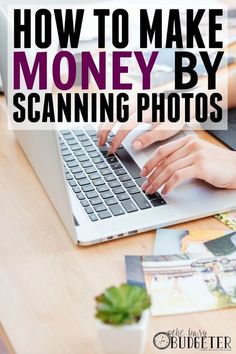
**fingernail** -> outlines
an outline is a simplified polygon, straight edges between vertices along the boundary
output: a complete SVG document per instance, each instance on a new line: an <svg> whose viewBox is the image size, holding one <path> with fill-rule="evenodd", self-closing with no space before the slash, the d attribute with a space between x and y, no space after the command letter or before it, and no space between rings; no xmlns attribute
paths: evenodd
<svg viewBox="0 0 236 354"><path fill-rule="evenodd" d="M147 174L147 168L145 167L144 166L141 170L140 175L141 177L145 177Z"/></svg>
<svg viewBox="0 0 236 354"><path fill-rule="evenodd" d="M148 181L146 181L142 184L141 189L142 187L142 190L146 191L145 190L148 186Z"/></svg>
<svg viewBox="0 0 236 354"><path fill-rule="evenodd" d="M153 192L153 188L152 184L146 189L145 193L148 194L152 194Z"/></svg>
<svg viewBox="0 0 236 354"><path fill-rule="evenodd" d="M142 148L142 144L141 141L137 140L138 141L134 141L132 145L133 149L136 150L140 150Z"/></svg>

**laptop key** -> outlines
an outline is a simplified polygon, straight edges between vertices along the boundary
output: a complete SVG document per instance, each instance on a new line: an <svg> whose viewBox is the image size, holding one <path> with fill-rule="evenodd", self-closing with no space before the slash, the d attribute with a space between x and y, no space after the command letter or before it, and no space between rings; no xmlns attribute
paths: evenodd
<svg viewBox="0 0 236 354"><path fill-rule="evenodd" d="M90 200L90 203L94 206L95 205L102 204L103 203L102 199L98 197L99 198L94 198Z"/></svg>
<svg viewBox="0 0 236 354"><path fill-rule="evenodd" d="M99 179L101 177L99 173L96 172L94 173L89 174L89 178L92 180Z"/></svg>
<svg viewBox="0 0 236 354"><path fill-rule="evenodd" d="M74 152L74 153L76 157L84 155L84 151L81 149L77 149L72 151Z"/></svg>
<svg viewBox="0 0 236 354"><path fill-rule="evenodd" d="M93 183L97 188L97 186L104 185L105 184L103 180L102 179L102 178L94 180L93 179Z"/></svg>
<svg viewBox="0 0 236 354"><path fill-rule="evenodd" d="M117 205L113 205L109 207L109 208L114 216L117 216L125 214L125 213L122 207L118 204Z"/></svg>
<svg viewBox="0 0 236 354"><path fill-rule="evenodd" d="M101 204L94 206L95 211L97 212L106 211L107 209L107 208L104 203L102 204Z"/></svg>
<svg viewBox="0 0 236 354"><path fill-rule="evenodd" d="M110 188L120 187L121 185L117 179L116 180L110 181L109 184Z"/></svg>
<svg viewBox="0 0 236 354"><path fill-rule="evenodd" d="M125 210L129 213L137 211L138 209L134 203L131 199L123 201L121 203Z"/></svg>
<svg viewBox="0 0 236 354"><path fill-rule="evenodd" d="M89 152L88 154L91 158L100 157L100 154L96 151L91 151L93 152Z"/></svg>
<svg viewBox="0 0 236 354"><path fill-rule="evenodd" d="M87 177L85 173L84 172L81 172L74 174L74 176L77 180L82 179Z"/></svg>
<svg viewBox="0 0 236 354"><path fill-rule="evenodd" d="M160 198L159 199L151 200L151 202L152 206L156 207L157 206L165 205L166 203L164 199Z"/></svg>
<svg viewBox="0 0 236 354"><path fill-rule="evenodd" d="M123 167L122 166L119 162L115 162L117 163L114 163L110 165L113 170L119 169Z"/></svg>
<svg viewBox="0 0 236 354"><path fill-rule="evenodd" d="M99 170L107 168L108 166L105 162L101 162L97 164L97 167Z"/></svg>
<svg viewBox="0 0 236 354"><path fill-rule="evenodd" d="M89 152L87 153L91 152L96 151L96 148L92 145L87 146L85 148L86 152Z"/></svg>
<svg viewBox="0 0 236 354"><path fill-rule="evenodd" d="M108 148L106 145L104 146L99 147L99 149L103 156L107 156L108 152Z"/></svg>
<svg viewBox="0 0 236 354"><path fill-rule="evenodd" d="M135 194L140 193L140 189L139 188L135 186L135 187L128 188L127 190L130 195L131 195Z"/></svg>
<svg viewBox="0 0 236 354"><path fill-rule="evenodd" d="M73 178L73 177L69 172L65 172L67 173L65 174L66 176L67 181L68 180L72 180Z"/></svg>
<svg viewBox="0 0 236 354"><path fill-rule="evenodd" d="M70 147L71 149L74 153L77 152L81 151L82 153L82 150L79 144L78 143L75 145L71 145Z"/></svg>
<svg viewBox="0 0 236 354"><path fill-rule="evenodd" d="M72 155L71 154L71 153L69 149L64 149L64 151L63 149L61 153L63 157L66 156Z"/></svg>
<svg viewBox="0 0 236 354"><path fill-rule="evenodd" d="M78 182L80 186L83 186L91 183L90 182L87 178L82 178L84 179L79 179Z"/></svg>
<svg viewBox="0 0 236 354"><path fill-rule="evenodd" d="M81 144L83 147L87 147L92 146L92 144L90 140L88 139L89 140L82 141Z"/></svg>
<svg viewBox="0 0 236 354"><path fill-rule="evenodd" d="M89 136L93 137L91 136L97 136L97 131L94 129L88 129L90 130L86 130L86 132Z"/></svg>
<svg viewBox="0 0 236 354"><path fill-rule="evenodd" d="M98 216L97 218L96 214L89 214L89 216L92 222L93 221L97 221L98 220Z"/></svg>
<svg viewBox="0 0 236 354"><path fill-rule="evenodd" d="M115 174L118 176L125 175L126 173L126 171L122 168L120 169L114 170Z"/></svg>
<svg viewBox="0 0 236 354"><path fill-rule="evenodd" d="M85 197L83 193L81 192L77 193L76 194L77 198L80 200L86 199L85 198Z"/></svg>
<svg viewBox="0 0 236 354"><path fill-rule="evenodd" d="M77 139L81 142L88 140L87 136L84 134L80 134L82 135L77 136Z"/></svg>
<svg viewBox="0 0 236 354"><path fill-rule="evenodd" d="M97 191L100 193L108 191L109 189L107 185L103 184L104 185L97 186Z"/></svg>
<svg viewBox="0 0 236 354"><path fill-rule="evenodd" d="M109 174L109 175L104 176L104 179L107 181L105 182L109 182L115 180L116 180L116 178L113 174Z"/></svg>
<svg viewBox="0 0 236 354"><path fill-rule="evenodd" d="M109 136L107 139L107 143L110 144L112 141L113 139L114 138Z"/></svg>
<svg viewBox="0 0 236 354"><path fill-rule="evenodd" d="M73 168L72 166L71 171L73 174L82 172L82 169L78 166L74 167Z"/></svg>
<svg viewBox="0 0 236 354"><path fill-rule="evenodd" d="M70 168L79 166L77 161L75 160L73 161L71 161L67 163L67 166Z"/></svg>
<svg viewBox="0 0 236 354"><path fill-rule="evenodd" d="M82 186L82 190L85 192L95 191L93 190L95 190L93 186L91 185L93 184L90 184Z"/></svg>
<svg viewBox="0 0 236 354"><path fill-rule="evenodd" d="M85 167L84 169L87 174L89 174L93 173L97 171L95 167L93 166L89 166L91 167Z"/></svg>
<svg viewBox="0 0 236 354"><path fill-rule="evenodd" d="M95 213L94 212L94 211L92 207L90 206L89 206L85 208L85 211L89 214Z"/></svg>
<svg viewBox="0 0 236 354"><path fill-rule="evenodd" d="M116 154L119 158L132 177L135 179L140 177L140 173L141 171L139 167L131 156L127 151L126 149L122 148L123 149L118 149Z"/></svg>
<svg viewBox="0 0 236 354"><path fill-rule="evenodd" d="M119 200L120 201L126 200L131 198L129 196L127 193L120 193L122 194L118 194L117 197Z"/></svg>
<svg viewBox="0 0 236 354"><path fill-rule="evenodd" d="M125 188L129 188L134 187L136 186L134 182L131 180L130 181L124 182L123 185Z"/></svg>
<svg viewBox="0 0 236 354"><path fill-rule="evenodd" d="M98 193L94 190L95 191L92 191L85 193L87 198L90 199L99 197Z"/></svg>
<svg viewBox="0 0 236 354"><path fill-rule="evenodd" d="M79 148L78 141L76 139L72 138L72 139L67 140L67 144L70 145L77 145Z"/></svg>
<svg viewBox="0 0 236 354"><path fill-rule="evenodd" d="M70 180L69 183L71 187L73 187L77 186L77 184L74 180Z"/></svg>
<svg viewBox="0 0 236 354"><path fill-rule="evenodd" d="M105 161L103 159L101 156L99 156L97 157L92 158L92 161L95 163L93 164L97 164Z"/></svg>
<svg viewBox="0 0 236 354"><path fill-rule="evenodd" d="M80 202L83 207L89 207L90 204L89 203L86 199L85 200L81 200Z"/></svg>
<svg viewBox="0 0 236 354"><path fill-rule="evenodd" d="M93 142L96 143L97 143L98 139L97 136L92 136L90 137Z"/></svg>
<svg viewBox="0 0 236 354"><path fill-rule="evenodd" d="M108 175L112 172L111 171L109 168L105 168L107 169L102 169L100 172L103 176Z"/></svg>
<svg viewBox="0 0 236 354"><path fill-rule="evenodd" d="M123 182L130 181L131 179L129 175L127 174L119 176L120 181Z"/></svg>
<svg viewBox="0 0 236 354"><path fill-rule="evenodd" d="M118 194L125 193L125 189L123 187L119 186L120 187L116 187L112 189L115 194Z"/></svg>
<svg viewBox="0 0 236 354"><path fill-rule="evenodd" d="M69 133L64 135L64 139L68 141L74 139L74 137L70 131Z"/></svg>
<svg viewBox="0 0 236 354"><path fill-rule="evenodd" d="M105 202L108 206L116 204L118 204L117 200L115 199L117 198L111 197L113 198L106 199Z"/></svg>
<svg viewBox="0 0 236 354"><path fill-rule="evenodd" d="M75 160L74 156L71 154L69 155L63 157L63 158L65 162L67 162Z"/></svg>
<svg viewBox="0 0 236 354"><path fill-rule="evenodd" d="M73 191L76 193L82 192L81 191L80 189L77 185L73 187Z"/></svg>
<svg viewBox="0 0 236 354"><path fill-rule="evenodd" d="M60 143L60 150L62 151L68 149L67 145L64 143Z"/></svg>
<svg viewBox="0 0 236 354"><path fill-rule="evenodd" d="M114 196L114 194L110 191L105 192L101 193L101 197L104 199L110 198Z"/></svg>
<svg viewBox="0 0 236 354"><path fill-rule="evenodd" d="M117 158L113 155L108 155L106 159L109 164L112 164L118 162Z"/></svg>
<svg viewBox="0 0 236 354"><path fill-rule="evenodd" d="M63 129L65 130L60 130L60 132L63 136L69 134L71 134L71 131L68 129Z"/></svg>
<svg viewBox="0 0 236 354"><path fill-rule="evenodd" d="M75 129L74 128L73 133L77 136L84 136L85 135L83 130Z"/></svg>
<svg viewBox="0 0 236 354"><path fill-rule="evenodd" d="M100 219L104 219L109 218L112 216L110 212L108 211L104 211L99 213L98 214L100 218Z"/></svg>
<svg viewBox="0 0 236 354"><path fill-rule="evenodd" d="M93 166L91 161L89 160L81 162L81 166L84 168Z"/></svg>
<svg viewBox="0 0 236 354"><path fill-rule="evenodd" d="M146 198L151 201L155 199L159 199L162 198L160 194L157 192L155 193L150 195L146 195Z"/></svg>
<svg viewBox="0 0 236 354"><path fill-rule="evenodd" d="M147 179L142 177L135 180L135 181L138 185L140 188L142 185L146 180Z"/></svg>
<svg viewBox="0 0 236 354"><path fill-rule="evenodd" d="M138 193L140 194L136 194L132 196L134 200L138 206L141 210L146 209L151 207L147 200L142 193Z"/></svg>
<svg viewBox="0 0 236 354"><path fill-rule="evenodd" d="M79 162L87 161L88 159L88 158L85 154L83 155L77 157L77 158Z"/></svg>

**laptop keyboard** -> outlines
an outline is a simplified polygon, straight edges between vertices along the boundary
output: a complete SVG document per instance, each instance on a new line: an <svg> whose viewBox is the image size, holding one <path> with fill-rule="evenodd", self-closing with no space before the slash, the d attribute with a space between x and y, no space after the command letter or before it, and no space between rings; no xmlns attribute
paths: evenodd
<svg viewBox="0 0 236 354"><path fill-rule="evenodd" d="M64 163L66 178L91 221L101 220L159 206L166 204L159 192L152 195L146 195L140 188L146 178L140 178L140 169L126 149L121 145L115 155L108 155L108 148L114 134L110 133L107 144L101 147L97 147L97 135L96 130L81 130L64 130L59 132L59 139L61 151Z"/></svg>

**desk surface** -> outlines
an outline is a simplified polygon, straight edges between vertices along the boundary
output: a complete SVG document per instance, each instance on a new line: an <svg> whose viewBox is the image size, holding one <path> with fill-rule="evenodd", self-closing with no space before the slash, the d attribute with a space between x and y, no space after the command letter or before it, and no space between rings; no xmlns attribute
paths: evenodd
<svg viewBox="0 0 236 354"><path fill-rule="evenodd" d="M85 248L79 248L73 245L49 200L22 151L16 141L13 132L7 130L5 100L0 98L0 189L1 211L0 225L1 229L0 266L0 319L17 354L102 354L98 341L94 318L94 297L110 285L117 285L125 281L124 254L151 254L154 238L154 231L112 242ZM186 330L190 328L194 330L203 329L207 331L209 335L226 335L231 336L233 343L233 348L236 348L235 322L236 309L165 317L151 318L149 334L146 353L150 354L158 352L153 346L152 339L156 332L178 328ZM176 227L198 230L226 230L225 226L212 217L183 224ZM201 136L215 142L213 138L201 131ZM183 352L175 350L175 354Z"/></svg>

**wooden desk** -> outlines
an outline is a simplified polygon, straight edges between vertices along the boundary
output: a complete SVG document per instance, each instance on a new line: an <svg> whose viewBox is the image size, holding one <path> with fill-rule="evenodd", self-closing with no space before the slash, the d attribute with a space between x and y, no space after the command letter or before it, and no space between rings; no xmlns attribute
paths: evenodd
<svg viewBox="0 0 236 354"><path fill-rule="evenodd" d="M124 254L151 254L154 238L154 232L150 232L136 236L86 248L78 248L73 245L47 196L15 139L13 132L7 130L6 119L6 107L3 97L0 101L0 198L1 202L0 233L0 319L17 354L102 354L97 337L94 318L94 297L110 285L117 285L125 281ZM236 348L235 320L236 316L236 309L175 316L152 318L146 353L150 354L158 353L152 343L153 336L158 332L177 328L185 330L189 328L194 330L203 329L207 331L209 335L228 335L232 337L233 353ZM225 231L226 227L215 219L212 217L183 224L176 227L199 230L214 229ZM201 135L214 142L213 138L202 131ZM175 354L183 353L181 350L174 350Z"/></svg>

